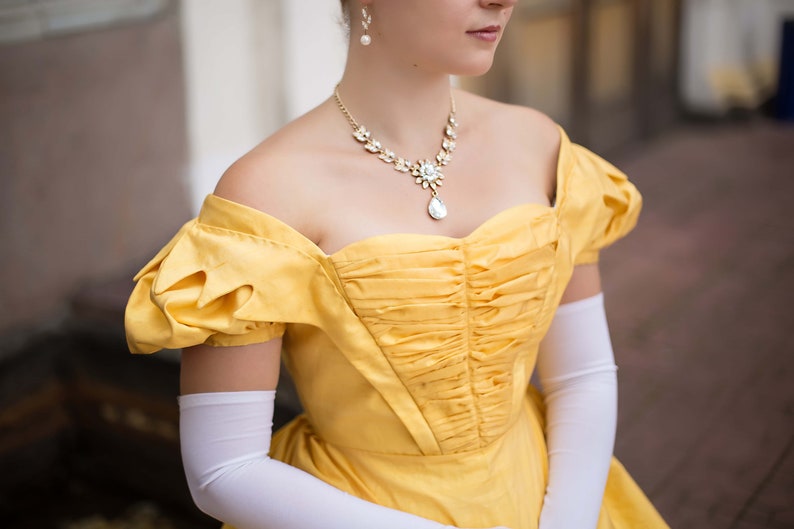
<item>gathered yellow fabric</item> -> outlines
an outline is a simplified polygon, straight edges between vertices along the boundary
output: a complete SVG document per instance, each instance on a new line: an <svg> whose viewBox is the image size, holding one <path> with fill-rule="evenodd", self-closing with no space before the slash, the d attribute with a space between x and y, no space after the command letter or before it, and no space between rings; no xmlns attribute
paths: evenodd
<svg viewBox="0 0 794 529"><path fill-rule="evenodd" d="M132 352L143 353L204 343L223 346L262 342L283 335L284 357L306 412L275 434L270 454L358 497L459 527L537 528L548 473L541 398L529 383L540 341L548 328L575 265L596 261L599 250L628 232L636 223L641 197L620 171L583 147L572 144L562 132L555 207L529 203L504 210L464 238L411 234L382 235L358 241L329 256L295 230L267 214L210 194L198 218L190 221L140 273L126 313L128 343ZM668 527L622 467L613 459L598 529Z"/></svg>

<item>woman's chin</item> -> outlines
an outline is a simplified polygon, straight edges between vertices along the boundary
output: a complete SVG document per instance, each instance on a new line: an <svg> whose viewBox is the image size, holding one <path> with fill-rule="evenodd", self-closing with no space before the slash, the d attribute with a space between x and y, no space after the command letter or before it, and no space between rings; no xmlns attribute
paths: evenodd
<svg viewBox="0 0 794 529"><path fill-rule="evenodd" d="M493 64L493 58L492 56L488 59L469 63L464 65L460 65L451 74L464 77L476 77L484 75L490 70Z"/></svg>

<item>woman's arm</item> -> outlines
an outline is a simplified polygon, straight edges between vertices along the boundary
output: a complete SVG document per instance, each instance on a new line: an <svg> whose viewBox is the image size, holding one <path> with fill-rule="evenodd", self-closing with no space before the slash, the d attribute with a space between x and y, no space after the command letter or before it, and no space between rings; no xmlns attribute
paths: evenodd
<svg viewBox="0 0 794 529"><path fill-rule="evenodd" d="M617 389L616 368L604 308L597 264L588 264L576 268L549 330L540 347L537 366L547 410L546 429L549 460L549 479L539 524L540 529L594 529L597 524L613 449L617 414Z"/></svg>
<svg viewBox="0 0 794 529"><path fill-rule="evenodd" d="M443 529L449 526L365 501L345 493L298 469L269 458L275 389L279 374L281 339L276 339L266 343L239 347L217 348L204 345L186 349L182 358L180 410L180 434L183 462L190 490L196 504L205 512L240 529L370 529L374 527L386 529Z"/></svg>
<svg viewBox="0 0 794 529"><path fill-rule="evenodd" d="M205 345L200 345L182 350L180 381L180 394L243 391L260 391L275 390L279 377L282 340L278 338L261 344L232 347L216 347Z"/></svg>

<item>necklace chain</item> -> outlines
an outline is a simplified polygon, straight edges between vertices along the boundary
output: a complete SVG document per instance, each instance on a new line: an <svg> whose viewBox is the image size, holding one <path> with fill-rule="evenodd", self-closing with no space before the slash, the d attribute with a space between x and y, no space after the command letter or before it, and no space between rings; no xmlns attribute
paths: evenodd
<svg viewBox="0 0 794 529"><path fill-rule="evenodd" d="M338 107L353 129L353 136L358 142L362 143L365 150L377 156L380 160L393 166L394 170L403 173L410 173L415 179L415 183L431 191L431 198L428 207L428 212L431 217L437 220L443 219L447 213L447 207L438 195L438 188L442 186L444 177L442 167L449 164L456 146L457 132L456 109L454 97L450 92L450 113L444 131L441 148L434 160L424 159L414 162L399 156L382 145L364 126L359 124L344 104L339 93L339 85L337 84L334 91L334 97Z"/></svg>

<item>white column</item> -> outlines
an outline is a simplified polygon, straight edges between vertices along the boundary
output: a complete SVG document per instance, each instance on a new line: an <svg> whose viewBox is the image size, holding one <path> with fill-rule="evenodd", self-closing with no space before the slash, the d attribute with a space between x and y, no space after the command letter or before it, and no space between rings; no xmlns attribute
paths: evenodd
<svg viewBox="0 0 794 529"><path fill-rule="evenodd" d="M284 19L284 40L285 52L284 75L284 87L287 105L287 118L292 119L314 107L330 96L343 71L347 48L347 39L343 26L339 0L281 0Z"/></svg>
<svg viewBox="0 0 794 529"><path fill-rule="evenodd" d="M283 54L280 8L279 2L256 0L186 0L181 3L182 35L185 70L189 151L188 181L193 207L197 211L205 195L213 190L218 178L231 163L253 147L284 122L281 75Z"/></svg>

